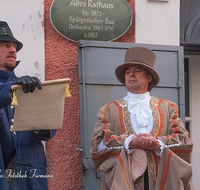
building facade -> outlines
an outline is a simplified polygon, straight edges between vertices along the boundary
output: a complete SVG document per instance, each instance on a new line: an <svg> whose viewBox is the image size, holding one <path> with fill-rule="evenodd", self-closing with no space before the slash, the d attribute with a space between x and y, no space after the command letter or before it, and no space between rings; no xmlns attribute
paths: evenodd
<svg viewBox="0 0 200 190"><path fill-rule="evenodd" d="M21 76L25 74L38 77L43 81L48 80L64 78L71 78L70 89L72 97L65 100L64 122L62 129L58 130L56 136L45 144L46 153L48 166L47 165L48 174L55 176L48 180L50 190L58 189L61 190L75 190L81 189L81 178L82 174L81 163L81 152L75 148L81 148L80 127L79 98L78 51L77 43L70 41L59 34L54 28L51 23L49 15L50 10L53 0L37 0L31 1L20 0L16 1L10 0L0 0L2 9L0 13L1 20L7 21L11 28L15 37L25 44L23 48L18 54L18 60L22 60L20 64L16 69L17 76ZM133 21L127 32L113 42L121 42L147 44L165 45L174 46L184 46L185 54L185 62L187 62L187 88L186 99L188 103L186 119L190 132L190 136L193 140L195 144L193 152L192 161L194 175L192 179L195 189L199 188L200 182L198 181L199 171L199 164L198 160L199 156L198 149L200 145L200 141L198 137L199 131L198 122L200 102L200 80L199 76L200 66L200 57L199 52L200 40L197 32L198 30L200 15L199 17L200 6L195 6L198 0L191 0L192 4L188 5L185 0L127 0L133 12ZM184 15L191 15L186 22Z"/></svg>

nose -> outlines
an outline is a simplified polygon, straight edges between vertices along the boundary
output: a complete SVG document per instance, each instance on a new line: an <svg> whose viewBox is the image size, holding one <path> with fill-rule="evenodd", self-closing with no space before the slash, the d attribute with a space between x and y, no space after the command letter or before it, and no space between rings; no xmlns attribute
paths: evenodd
<svg viewBox="0 0 200 190"><path fill-rule="evenodd" d="M16 52L16 46L14 45L10 45L9 47L9 51L12 52Z"/></svg>
<svg viewBox="0 0 200 190"><path fill-rule="evenodd" d="M134 72L132 69L131 74L130 76L135 77L135 70Z"/></svg>

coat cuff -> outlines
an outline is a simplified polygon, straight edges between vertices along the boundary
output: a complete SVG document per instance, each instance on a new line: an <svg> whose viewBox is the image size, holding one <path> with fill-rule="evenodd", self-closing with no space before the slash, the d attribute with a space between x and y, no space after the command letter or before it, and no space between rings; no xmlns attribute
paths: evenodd
<svg viewBox="0 0 200 190"><path fill-rule="evenodd" d="M129 149L129 145L133 138L134 139L136 137L135 134L133 134L131 135L125 139L124 146L124 148L127 153L127 154L131 154L135 149Z"/></svg>

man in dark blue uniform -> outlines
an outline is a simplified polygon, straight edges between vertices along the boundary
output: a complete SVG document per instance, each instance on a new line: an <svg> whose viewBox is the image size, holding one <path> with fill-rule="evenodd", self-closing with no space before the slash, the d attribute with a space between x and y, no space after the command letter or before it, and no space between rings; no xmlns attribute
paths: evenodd
<svg viewBox="0 0 200 190"><path fill-rule="evenodd" d="M15 108L11 105L12 97L12 93L11 86L15 84L22 85L22 89L24 93L31 93L36 89L34 88L42 89L41 83L39 79L35 77L23 76L19 78L15 76L14 71L15 67L20 63L16 61L16 55L18 51L22 48L23 44L14 37L7 23L3 21L0 21L0 190L48 190L47 182L46 169L46 160L44 152L44 148L42 142L52 138L55 134L56 130L27 131L14 132L10 132L10 126L13 125L14 113Z"/></svg>

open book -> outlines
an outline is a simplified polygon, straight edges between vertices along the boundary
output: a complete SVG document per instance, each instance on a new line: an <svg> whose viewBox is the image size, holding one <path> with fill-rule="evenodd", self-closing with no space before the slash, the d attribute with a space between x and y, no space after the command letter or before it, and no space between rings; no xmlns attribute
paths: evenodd
<svg viewBox="0 0 200 190"><path fill-rule="evenodd" d="M67 79L62 79L47 81L42 82L42 87L41 91L36 88L33 93L23 93L21 85L13 85L10 89L14 90L13 101L10 105L14 105L15 109L14 119L13 124L10 129L12 131L40 130L55 129L62 128L63 123L64 107L65 97L70 97L68 81L69 83L70 79L66 78Z"/></svg>

